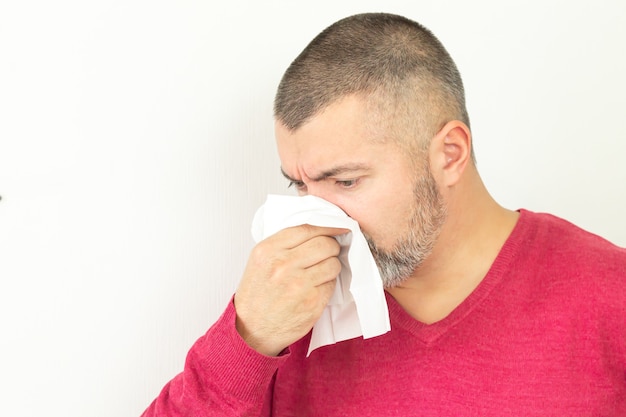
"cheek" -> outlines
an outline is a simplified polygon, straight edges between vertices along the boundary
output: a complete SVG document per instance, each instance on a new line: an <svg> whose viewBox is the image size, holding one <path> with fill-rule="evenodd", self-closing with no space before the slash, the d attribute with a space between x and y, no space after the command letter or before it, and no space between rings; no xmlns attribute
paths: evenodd
<svg viewBox="0 0 626 417"><path fill-rule="evenodd" d="M405 234L409 218L411 205L407 198L389 198L384 200L380 200L369 204L357 204L352 207L347 207L343 209L347 214L358 222L364 234L372 238L377 245L382 248L391 248L399 238Z"/></svg>

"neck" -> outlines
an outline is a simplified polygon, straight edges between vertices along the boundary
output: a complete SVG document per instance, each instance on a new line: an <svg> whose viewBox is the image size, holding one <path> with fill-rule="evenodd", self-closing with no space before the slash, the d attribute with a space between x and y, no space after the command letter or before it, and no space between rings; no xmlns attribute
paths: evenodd
<svg viewBox="0 0 626 417"><path fill-rule="evenodd" d="M441 320L453 311L480 283L487 273L517 221L518 213L505 209L496 203L487 192L477 175L476 181L464 194L456 195L448 200L448 218L442 229L432 253L416 271L401 285L387 290L406 311L415 319L428 324Z"/></svg>

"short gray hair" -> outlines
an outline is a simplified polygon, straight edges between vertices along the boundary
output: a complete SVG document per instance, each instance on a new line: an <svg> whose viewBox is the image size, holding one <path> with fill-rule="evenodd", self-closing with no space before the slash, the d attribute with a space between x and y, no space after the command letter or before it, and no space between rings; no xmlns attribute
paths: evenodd
<svg viewBox="0 0 626 417"><path fill-rule="evenodd" d="M279 85L274 104L275 119L293 132L329 105L342 97L353 94L366 96L378 95L386 105L397 111L399 106L404 107L403 114L416 119L408 123L421 125L422 135L429 134L433 135L449 120L460 120L469 126L462 80L456 65L440 41L427 29L418 23L401 16L382 13L366 13L345 18L331 25L312 40L287 69Z"/></svg>

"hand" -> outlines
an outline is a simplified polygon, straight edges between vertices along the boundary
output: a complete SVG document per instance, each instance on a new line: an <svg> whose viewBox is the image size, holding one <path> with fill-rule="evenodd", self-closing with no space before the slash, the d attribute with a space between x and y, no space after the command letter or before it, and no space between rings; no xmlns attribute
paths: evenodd
<svg viewBox="0 0 626 417"><path fill-rule="evenodd" d="M276 356L285 348L308 333L322 313L333 292L341 266L339 259L340 245L333 237L349 231L345 229L302 225L282 230L259 243L252 251L234 300L237 315L236 324L237 330L249 346L265 355Z"/></svg>

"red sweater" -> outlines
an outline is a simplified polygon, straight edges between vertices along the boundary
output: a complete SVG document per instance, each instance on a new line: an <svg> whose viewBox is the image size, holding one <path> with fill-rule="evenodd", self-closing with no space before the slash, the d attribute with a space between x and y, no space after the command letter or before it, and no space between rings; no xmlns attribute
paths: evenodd
<svg viewBox="0 0 626 417"><path fill-rule="evenodd" d="M308 336L294 344L280 358L265 357L250 349L235 331L235 312L231 302L222 316L190 350L184 372L170 381L143 416L529 416L626 416L626 251L555 217L522 210L518 223L486 276L473 293L445 319L429 326L414 320L388 295L392 330L385 335L365 340L358 338L317 349L307 358Z"/></svg>

